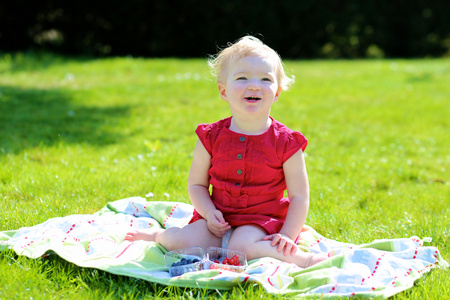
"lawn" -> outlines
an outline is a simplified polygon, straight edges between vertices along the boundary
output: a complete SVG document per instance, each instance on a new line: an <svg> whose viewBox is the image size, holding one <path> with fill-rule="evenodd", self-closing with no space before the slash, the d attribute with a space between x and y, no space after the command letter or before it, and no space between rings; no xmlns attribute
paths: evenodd
<svg viewBox="0 0 450 300"><path fill-rule="evenodd" d="M46 53L0 53L0 232L41 223L50 218L76 214L88 214L97 211L110 201L153 193L152 199L189 202L186 183L196 138L194 130L199 123L208 123L229 116L227 104L221 99L204 59L148 59L128 57L99 59L63 57ZM301 132L309 139L306 156L311 192L311 205L307 223L328 238L357 244L383 238L431 237L445 259L450 262L450 137L450 59L381 60L286 61L287 70L297 78L294 87L282 95L272 108L272 117ZM263 293L260 287L248 287L245 297L239 287L231 291L213 291L167 287L90 269L82 269L53 256L32 260L3 251L0 255L0 299L104 299L199 298L206 297L256 299ZM419 279L414 287L394 298L441 299L450 297L449 271L434 270Z"/></svg>

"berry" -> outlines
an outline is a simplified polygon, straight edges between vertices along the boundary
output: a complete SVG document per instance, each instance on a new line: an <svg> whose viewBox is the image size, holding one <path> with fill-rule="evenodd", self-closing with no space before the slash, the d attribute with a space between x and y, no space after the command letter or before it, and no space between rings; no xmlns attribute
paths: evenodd
<svg viewBox="0 0 450 300"><path fill-rule="evenodd" d="M235 266L240 266L239 257L238 255L235 255L231 258L225 258L222 262L222 264L225 264Z"/></svg>
<svg viewBox="0 0 450 300"><path fill-rule="evenodd" d="M172 263L171 267L176 267L180 266L187 265L201 261L198 259L192 259L194 260L190 259L183 258L178 262L176 262Z"/></svg>
<svg viewBox="0 0 450 300"><path fill-rule="evenodd" d="M230 258L226 257L220 262L218 259L211 260L213 263L218 264L226 265L231 266L241 266L238 255L234 255L234 256ZM209 267L212 269L216 269L219 268L223 270L228 270L233 271L233 268L224 266L218 266L213 264Z"/></svg>

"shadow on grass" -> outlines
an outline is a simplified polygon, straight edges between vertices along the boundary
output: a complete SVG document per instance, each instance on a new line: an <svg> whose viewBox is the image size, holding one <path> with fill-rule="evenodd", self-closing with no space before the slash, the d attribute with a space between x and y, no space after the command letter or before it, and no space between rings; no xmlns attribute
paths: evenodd
<svg viewBox="0 0 450 300"><path fill-rule="evenodd" d="M114 127L120 119L127 116L129 110L129 106L102 107L77 105L72 102L72 94L68 91L55 89L51 90L43 89L26 89L7 86L0 88L0 155L8 153L17 153L28 148L54 145L60 143L67 143L71 144L84 143L101 146L118 142L124 136Z"/></svg>

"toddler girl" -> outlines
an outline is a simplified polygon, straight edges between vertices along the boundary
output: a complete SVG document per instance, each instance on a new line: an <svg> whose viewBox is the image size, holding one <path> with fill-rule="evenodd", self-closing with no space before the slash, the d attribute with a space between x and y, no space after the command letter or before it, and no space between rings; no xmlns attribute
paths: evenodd
<svg viewBox="0 0 450 300"><path fill-rule="evenodd" d="M264 257L271 257L303 267L308 267L326 259L326 256L297 251L296 243L306 219L309 206L309 188L303 153L308 142L301 133L289 129L284 125L270 117L271 106L278 98L283 90L287 89L294 80L286 76L281 59L275 51L254 37L246 36L219 52L217 56L209 61L211 68L217 79L221 98L229 104L232 116L211 124L200 124L196 130L199 139L196 144L188 181L188 191L192 203L195 208L194 216L186 227L144 231L132 231L127 234L126 240L136 240L143 239L159 243L168 250L197 246L208 247L212 246L219 247L227 245L228 248L245 252L249 260ZM288 198L283 197L287 188ZM208 192L211 184L213 193Z"/></svg>

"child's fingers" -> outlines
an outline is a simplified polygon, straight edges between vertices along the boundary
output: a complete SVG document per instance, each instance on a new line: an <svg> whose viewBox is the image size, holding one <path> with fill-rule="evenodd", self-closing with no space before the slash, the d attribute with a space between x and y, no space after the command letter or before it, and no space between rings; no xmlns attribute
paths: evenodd
<svg viewBox="0 0 450 300"><path fill-rule="evenodd" d="M128 235L126 236L125 236L124 240L133 241L134 240L134 236L132 235Z"/></svg>
<svg viewBox="0 0 450 300"><path fill-rule="evenodd" d="M226 228L218 227L214 227L213 230L213 232L216 236L221 237L226 234L225 233L229 230Z"/></svg>
<svg viewBox="0 0 450 300"><path fill-rule="evenodd" d="M228 222L225 221L221 222L219 220L215 220L218 221L214 223L214 226L221 229L227 229L225 228L231 229L231 227L228 223Z"/></svg>
<svg viewBox="0 0 450 300"><path fill-rule="evenodd" d="M279 252L283 252L285 256L289 255L293 255L297 252L297 248L294 242L287 238L283 235L278 234L274 234L272 235L268 235L262 238L262 240L271 240L271 246L275 247L276 245L277 247L277 251Z"/></svg>
<svg viewBox="0 0 450 300"><path fill-rule="evenodd" d="M278 243L281 238L280 236L276 234L271 234L273 235L268 235L262 238L262 240L272 241L271 244L271 246L274 246L278 244Z"/></svg>
<svg viewBox="0 0 450 300"><path fill-rule="evenodd" d="M296 253L297 249L296 245L295 245L291 243L287 242L285 248L284 255L286 256L290 255L294 255Z"/></svg>
<svg viewBox="0 0 450 300"><path fill-rule="evenodd" d="M125 236L125 240L129 240L132 239L135 233L135 231L129 231L131 232L127 232Z"/></svg>
<svg viewBox="0 0 450 300"><path fill-rule="evenodd" d="M231 227L227 222L221 223L220 223L218 219L210 219L212 220L208 221L208 227L211 232L218 237L221 237L225 235L225 234Z"/></svg>
<svg viewBox="0 0 450 300"><path fill-rule="evenodd" d="M295 255L295 254L297 251L298 250L296 244L291 242L292 241L287 241L285 246L285 250L284 255L286 256L291 255Z"/></svg>
<svg viewBox="0 0 450 300"><path fill-rule="evenodd" d="M280 238L278 244L278 249L277 247L278 252L282 252L285 247L287 244L285 240Z"/></svg>
<svg viewBox="0 0 450 300"><path fill-rule="evenodd" d="M219 222L222 223L226 223L224 217L223 219L223 214L218 210L217 209L214 213L214 215Z"/></svg>
<svg viewBox="0 0 450 300"><path fill-rule="evenodd" d="M298 249L296 245L293 245L290 252L290 255L295 255Z"/></svg>
<svg viewBox="0 0 450 300"><path fill-rule="evenodd" d="M218 229L216 228L213 233L215 233L213 234L220 238L224 236L228 230L229 229Z"/></svg>
<svg viewBox="0 0 450 300"><path fill-rule="evenodd" d="M281 238L277 235L275 234L270 236L270 240L272 241L271 243L271 247L272 245L273 247L277 245L279 243L280 239Z"/></svg>
<svg viewBox="0 0 450 300"><path fill-rule="evenodd" d="M208 226L208 229L216 236L220 238L221 237L224 235L221 230L214 226Z"/></svg>

